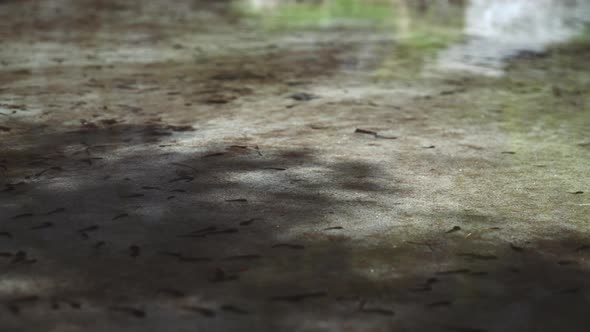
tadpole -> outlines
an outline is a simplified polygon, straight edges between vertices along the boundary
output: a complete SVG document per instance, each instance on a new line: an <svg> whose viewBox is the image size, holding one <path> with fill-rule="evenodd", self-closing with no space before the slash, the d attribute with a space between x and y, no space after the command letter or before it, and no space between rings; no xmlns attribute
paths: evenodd
<svg viewBox="0 0 590 332"><path fill-rule="evenodd" d="M275 296L270 299L273 301L277 301L296 302L300 302L307 299L313 298L317 298L326 297L328 293L324 292L308 292L310 293L305 293L292 295L280 296Z"/></svg>
<svg viewBox="0 0 590 332"><path fill-rule="evenodd" d="M459 253L458 256L465 257L473 259L482 260L494 260L498 259L498 257L494 255L486 255L474 253Z"/></svg>
<svg viewBox="0 0 590 332"><path fill-rule="evenodd" d="M18 219L27 217L31 217L35 215L32 213L24 213L22 214L16 215L11 218L14 219Z"/></svg>
<svg viewBox="0 0 590 332"><path fill-rule="evenodd" d="M467 269L458 269L454 270L449 270L436 272L437 275L446 275L463 274L467 274L471 272L471 270Z"/></svg>
<svg viewBox="0 0 590 332"><path fill-rule="evenodd" d="M395 136L387 136L381 135L378 133L374 131L363 129L357 128L355 131L355 133L366 134L374 136L375 138L386 139L397 139L397 137Z"/></svg>
<svg viewBox="0 0 590 332"><path fill-rule="evenodd" d="M36 230L48 228L52 227L54 224L51 222L45 222L39 225L35 226L34 226L29 229L33 230Z"/></svg>
<svg viewBox="0 0 590 332"><path fill-rule="evenodd" d="M112 218L111 220L115 220L120 219L126 217L127 217L130 215L126 213L121 213L123 214L120 214Z"/></svg>
<svg viewBox="0 0 590 332"><path fill-rule="evenodd" d="M452 301L436 301L438 302L434 302L427 304L427 307L431 308L442 307L447 307L452 305Z"/></svg>
<svg viewBox="0 0 590 332"><path fill-rule="evenodd" d="M202 307L194 306L184 306L183 309L195 312L200 314L206 317L214 317L216 314L214 310Z"/></svg>
<svg viewBox="0 0 590 332"><path fill-rule="evenodd" d="M168 295L174 297L184 297L186 294L183 292L179 290L171 288L161 288L157 290L157 293L160 293Z"/></svg>
<svg viewBox="0 0 590 332"><path fill-rule="evenodd" d="M209 279L210 282L221 282L237 280L239 276L235 275L230 275L226 274L224 270L220 268L216 268L213 274Z"/></svg>
<svg viewBox="0 0 590 332"><path fill-rule="evenodd" d="M65 212L67 210L64 208L57 208L44 214L46 216L47 216L59 213Z"/></svg>
<svg viewBox="0 0 590 332"><path fill-rule="evenodd" d="M229 312L236 314L241 314L245 315L250 313L249 312L233 305L225 304L227 305L222 305L220 308L221 310Z"/></svg>
<svg viewBox="0 0 590 332"><path fill-rule="evenodd" d="M250 219L243 221L238 224L241 226L246 226L250 225L259 218L253 218L251 219Z"/></svg>
<svg viewBox="0 0 590 332"><path fill-rule="evenodd" d="M447 234L459 231L461 230L461 227L459 226L454 226L453 228L445 232Z"/></svg>
<svg viewBox="0 0 590 332"><path fill-rule="evenodd" d="M0 231L0 236L2 237L6 237L11 239L13 238L12 233L6 231L2 231L1 233Z"/></svg>
<svg viewBox="0 0 590 332"><path fill-rule="evenodd" d="M127 314L133 316L137 318L144 318L146 315L145 311L135 308L131 307L119 306L115 306L117 307L112 307L110 308L111 310Z"/></svg>
<svg viewBox="0 0 590 332"><path fill-rule="evenodd" d="M511 243L510 244L510 248L515 251L518 252L523 252L525 248L517 246Z"/></svg>
<svg viewBox="0 0 590 332"><path fill-rule="evenodd" d="M140 247L136 245L131 245L129 248L129 252L131 257L138 257L140 254Z"/></svg>
<svg viewBox="0 0 590 332"><path fill-rule="evenodd" d="M280 243L272 246L272 248L287 248L300 250L306 248L302 245L292 244L284 243Z"/></svg>
<svg viewBox="0 0 590 332"><path fill-rule="evenodd" d="M223 260L229 261L236 260L254 260L262 258L262 256L254 254L250 254L252 255L237 255L228 257Z"/></svg>
<svg viewBox="0 0 590 332"><path fill-rule="evenodd" d="M336 226L332 227L324 228L323 230L327 231L328 230L339 230L344 229L343 227L339 226Z"/></svg>
<svg viewBox="0 0 590 332"><path fill-rule="evenodd" d="M138 193L133 193L126 195L122 195L121 198L133 198L144 197L145 195L146 194Z"/></svg>

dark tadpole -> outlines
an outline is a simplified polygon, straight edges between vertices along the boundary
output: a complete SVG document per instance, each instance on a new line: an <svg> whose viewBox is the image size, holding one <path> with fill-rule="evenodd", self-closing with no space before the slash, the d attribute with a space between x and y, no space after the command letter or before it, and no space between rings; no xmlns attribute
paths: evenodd
<svg viewBox="0 0 590 332"><path fill-rule="evenodd" d="M425 283L416 287L410 288L409 290L413 292L427 292L432 290L432 285L438 282L440 280L434 277L430 277L432 278L428 278Z"/></svg>
<svg viewBox="0 0 590 332"><path fill-rule="evenodd" d="M141 189L148 190L162 190L161 188L153 186L142 186Z"/></svg>
<svg viewBox="0 0 590 332"><path fill-rule="evenodd" d="M180 181L190 182L194 180L195 178L192 176L185 175L172 179L167 182L172 183L174 183Z"/></svg>
<svg viewBox="0 0 590 332"><path fill-rule="evenodd" d="M0 231L0 237L4 237L12 239L13 238L12 233L6 231L2 231L1 233Z"/></svg>
<svg viewBox="0 0 590 332"><path fill-rule="evenodd" d="M130 215L126 213L121 213L123 214L120 214L112 218L111 220L115 220L127 217Z"/></svg>
<svg viewBox="0 0 590 332"><path fill-rule="evenodd" d="M218 235L229 234L238 233L238 229L234 228L226 228L228 229L209 231L208 232L192 233L178 236L181 237L191 237L195 238L200 237L205 237L213 235Z"/></svg>
<svg viewBox="0 0 590 332"><path fill-rule="evenodd" d="M445 232L447 234L459 231L461 230L461 227L459 226L454 226L453 228Z"/></svg>
<svg viewBox="0 0 590 332"><path fill-rule="evenodd" d="M193 131L195 130L194 127L193 127L189 125L169 125L165 128L174 131L180 132Z"/></svg>
<svg viewBox="0 0 590 332"><path fill-rule="evenodd" d="M57 208L44 214L46 216L55 214L64 212L67 210L64 208Z"/></svg>
<svg viewBox="0 0 590 332"><path fill-rule="evenodd" d="M131 245L129 248L129 252L131 257L138 257L140 254L140 247L136 245Z"/></svg>
<svg viewBox="0 0 590 332"><path fill-rule="evenodd" d="M233 305L226 304L221 306L220 309L224 311L236 314L240 314L244 315L249 314L249 312Z"/></svg>
<svg viewBox="0 0 590 332"><path fill-rule="evenodd" d="M558 293L565 294L574 294L578 293L583 289L580 287L571 287L569 288L565 288L558 291Z"/></svg>
<svg viewBox="0 0 590 332"><path fill-rule="evenodd" d="M126 195L122 195L121 198L135 198L144 197L145 195L146 194L138 193L133 193Z"/></svg>
<svg viewBox="0 0 590 332"><path fill-rule="evenodd" d="M444 307L448 307L452 305L452 301L436 301L438 302L434 302L427 304L427 307L431 308Z"/></svg>
<svg viewBox="0 0 590 332"><path fill-rule="evenodd" d="M238 279L238 275L228 275L224 270L220 268L216 268L212 276L210 276L209 281L217 283L218 282L233 281Z"/></svg>
<svg viewBox="0 0 590 332"><path fill-rule="evenodd" d="M463 274L467 274L471 272L471 270L467 269L455 269L457 270L452 270L440 271L435 274L440 275L450 275Z"/></svg>
<svg viewBox="0 0 590 332"><path fill-rule="evenodd" d="M576 261L572 260L561 260L557 262L557 264L563 266L576 265L577 263Z"/></svg>
<svg viewBox="0 0 590 332"><path fill-rule="evenodd" d="M29 229L33 230L36 230L48 228L53 227L54 224L51 222L45 222L41 224L40 225L34 226Z"/></svg>
<svg viewBox="0 0 590 332"><path fill-rule="evenodd" d="M62 171L64 170L60 167L52 167L45 169L33 175L36 177L38 177L42 175L51 170L58 171Z"/></svg>
<svg viewBox="0 0 590 332"><path fill-rule="evenodd" d="M208 262L212 261L212 259L208 257L196 257L186 256L181 253L177 252L160 252L160 254L166 256L173 257L180 261L181 262Z"/></svg>
<svg viewBox="0 0 590 332"><path fill-rule="evenodd" d="M366 307L366 302L367 301L363 300L359 303L359 312L364 313L371 314L375 314L387 316L394 316L395 314L393 310L383 308L379 308L375 307L369 308Z"/></svg>
<svg viewBox="0 0 590 332"><path fill-rule="evenodd" d="M227 261L244 260L254 260L262 258L262 256L254 254L250 254L252 255L236 255L225 258L223 259Z"/></svg>
<svg viewBox="0 0 590 332"><path fill-rule="evenodd" d="M216 152L218 153L214 153L208 154L203 156L203 158L207 158L214 157L222 156L226 153L220 152Z"/></svg>
<svg viewBox="0 0 590 332"><path fill-rule="evenodd" d="M195 306L183 306L182 308L186 310L198 313L205 317L213 317L217 314L216 313L214 310L207 308Z"/></svg>
<svg viewBox="0 0 590 332"><path fill-rule="evenodd" d="M11 218L14 219L18 219L22 218L31 217L35 215L32 213L24 213L22 214L16 215Z"/></svg>
<svg viewBox="0 0 590 332"><path fill-rule="evenodd" d="M97 249L102 247L106 245L106 242L104 241L100 241L96 242L93 246L93 248Z"/></svg>
<svg viewBox="0 0 590 332"><path fill-rule="evenodd" d="M29 259L28 256L27 252L23 251L17 251L14 255L11 261L11 264L19 264L17 263L30 264L34 263L38 260L34 259Z"/></svg>
<svg viewBox="0 0 590 332"><path fill-rule="evenodd" d="M498 259L498 257L494 255L486 255L474 253L459 253L458 256L464 257L472 259L481 260L494 260Z"/></svg>
<svg viewBox="0 0 590 332"><path fill-rule="evenodd" d="M364 313L371 314L375 314L387 316L394 316L395 314L395 312L391 310L387 309L379 308L363 308L359 310L359 312Z"/></svg>
<svg viewBox="0 0 590 332"><path fill-rule="evenodd" d="M409 291L414 292L427 292L432 291L432 287L429 285L424 285L415 287L409 289Z"/></svg>
<svg viewBox="0 0 590 332"><path fill-rule="evenodd" d="M371 135L375 137L375 138L386 139L397 139L397 137L395 136L384 136L374 131L363 129L357 128L355 131L355 133Z"/></svg>
<svg viewBox="0 0 590 332"><path fill-rule="evenodd" d="M258 218L253 218L246 220L239 223L240 226L248 226L255 222L254 221L258 220Z"/></svg>
<svg viewBox="0 0 590 332"><path fill-rule="evenodd" d="M328 230L340 230L344 229L343 227L339 226L336 226L332 227L324 228L323 230L327 231Z"/></svg>
<svg viewBox="0 0 590 332"><path fill-rule="evenodd" d="M292 244L284 243L280 243L272 246L272 248L287 248L292 249L301 250L305 248L303 245Z"/></svg>
<svg viewBox="0 0 590 332"><path fill-rule="evenodd" d="M297 294L293 295L277 296L271 298L272 301L299 302L304 301L304 300L313 298L317 298L326 297L328 294L325 292L310 292L308 293Z"/></svg>
<svg viewBox="0 0 590 332"><path fill-rule="evenodd" d="M89 158L79 159L78 161L86 163L89 165L93 165L93 161L96 160L101 160L104 158L100 158L94 157L96 158Z"/></svg>
<svg viewBox="0 0 590 332"><path fill-rule="evenodd" d="M88 227L87 227L77 230L78 231L76 232L85 233L98 230L100 227L97 225L93 225Z"/></svg>
<svg viewBox="0 0 590 332"><path fill-rule="evenodd" d="M41 297L34 295L30 296L27 296L10 300L6 305L8 310L15 315L19 314L21 310L21 306L36 303L40 298Z"/></svg>
<svg viewBox="0 0 590 332"><path fill-rule="evenodd" d="M146 312L143 310L131 307L121 306L117 306L109 308L113 311L120 312L138 318L143 318L146 316Z"/></svg>
<svg viewBox="0 0 590 332"><path fill-rule="evenodd" d="M218 230L216 226L207 226L209 227L202 228L194 231L189 234L196 234L205 233Z"/></svg>
<svg viewBox="0 0 590 332"><path fill-rule="evenodd" d="M248 200L243 198L239 198L237 199L227 199L224 201L229 202L248 202Z"/></svg>
<svg viewBox="0 0 590 332"><path fill-rule="evenodd" d="M157 290L158 295L159 294L164 294L169 296L178 298L179 297L184 297L186 294L183 292L179 290L172 288L161 288Z"/></svg>
<svg viewBox="0 0 590 332"><path fill-rule="evenodd" d="M297 101L308 101L319 98L319 97L313 94L305 92L298 92L290 95L289 98L290 98Z"/></svg>
<svg viewBox="0 0 590 332"><path fill-rule="evenodd" d="M81 309L82 305L80 302L75 301L63 298L52 298L51 301L51 308L55 310L59 309L60 307L60 303L64 303L68 305L73 309Z"/></svg>

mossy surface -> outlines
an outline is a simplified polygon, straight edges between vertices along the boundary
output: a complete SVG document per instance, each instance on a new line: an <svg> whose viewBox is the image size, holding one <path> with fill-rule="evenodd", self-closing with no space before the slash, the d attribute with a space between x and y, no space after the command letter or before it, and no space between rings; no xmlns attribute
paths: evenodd
<svg viewBox="0 0 590 332"><path fill-rule="evenodd" d="M318 28L331 25L336 24L340 21L345 21L349 24L353 22L387 26L395 22L395 8L390 1L376 0L372 1L368 5L366 1L358 0L331 0L327 1L298 1L278 3L274 6L265 8L256 8L251 5L243 3L237 3L237 8L243 12L260 21L263 27L269 30L279 31L304 28Z"/></svg>

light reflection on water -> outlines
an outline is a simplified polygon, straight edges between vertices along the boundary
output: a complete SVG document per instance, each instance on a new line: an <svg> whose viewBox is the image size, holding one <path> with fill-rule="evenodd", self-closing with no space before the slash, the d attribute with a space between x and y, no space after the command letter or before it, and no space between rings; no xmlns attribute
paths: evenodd
<svg viewBox="0 0 590 332"><path fill-rule="evenodd" d="M516 56L525 51L540 53L553 44L566 41L582 33L590 20L590 2L579 0L566 1L552 0L471 0L465 11L464 29L467 39L464 43L452 46L441 52L438 58L438 67L444 69L464 70L489 75L502 75L505 59Z"/></svg>
<svg viewBox="0 0 590 332"><path fill-rule="evenodd" d="M406 47L412 43L404 43L404 38L410 36L416 44L423 48L422 52L412 52L416 57L424 56L435 59L427 66L427 70L462 71L484 75L499 76L503 74L506 59L517 56L523 52L542 53L547 47L556 43L565 42L585 32L590 21L590 0L442 0L438 1L418 0L248 0L250 7L263 15L267 21L284 27L320 29L336 22L371 22L385 30ZM434 41L432 47L424 47L425 42L418 40L416 36L425 40Z"/></svg>

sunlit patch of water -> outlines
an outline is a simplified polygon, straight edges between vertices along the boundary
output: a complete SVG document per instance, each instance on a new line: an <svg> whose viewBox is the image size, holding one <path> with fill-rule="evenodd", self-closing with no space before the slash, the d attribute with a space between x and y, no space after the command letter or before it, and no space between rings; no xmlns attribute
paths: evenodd
<svg viewBox="0 0 590 332"><path fill-rule="evenodd" d="M480 0L471 0L465 11L465 21L464 32L467 36L466 42L452 46L439 53L437 67L444 70L461 70L485 75L498 76L503 75L506 59L519 56L535 56L541 54L551 45L569 40L581 34L590 20L590 3L586 1L528 0L498 0L494 1Z"/></svg>

